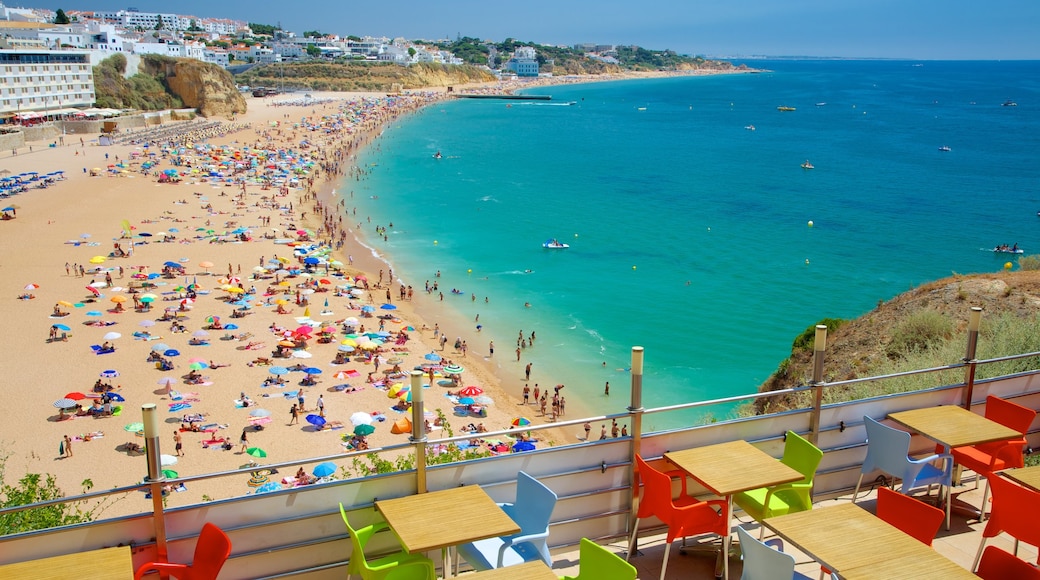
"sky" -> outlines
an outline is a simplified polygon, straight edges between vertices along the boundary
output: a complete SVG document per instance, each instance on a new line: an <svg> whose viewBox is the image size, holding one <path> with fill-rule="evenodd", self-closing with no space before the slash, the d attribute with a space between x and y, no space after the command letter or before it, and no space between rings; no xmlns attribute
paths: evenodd
<svg viewBox="0 0 1040 580"><path fill-rule="evenodd" d="M636 44L646 48L713 57L792 56L929 59L1040 60L1040 36L1035 29L1040 20L1040 0L1003 0L983 3L978 0L672 0L530 0L502 3L474 0L368 2L337 0L310 0L306 2L256 2L252 0L224 0L216 3L200 0L161 1L157 0L77 0L48 7L69 10L118 10L132 6L143 12L172 12L277 25L298 33L311 30L342 35L402 37L410 40L454 38L459 35L499 41L509 38L546 44L567 45L589 42L599 44Z"/></svg>

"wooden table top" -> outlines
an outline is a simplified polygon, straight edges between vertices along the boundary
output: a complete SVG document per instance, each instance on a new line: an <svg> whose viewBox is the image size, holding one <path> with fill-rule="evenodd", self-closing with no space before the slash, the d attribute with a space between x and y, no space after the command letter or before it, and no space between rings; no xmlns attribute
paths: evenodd
<svg viewBox="0 0 1040 580"><path fill-rule="evenodd" d="M486 580L559 580L558 576L541 560L495 569L463 574L457 577L461 579Z"/></svg>
<svg viewBox="0 0 1040 580"><path fill-rule="evenodd" d="M480 539L517 534L521 529L477 484L375 502L376 509L381 512L389 525L409 553L423 553Z"/></svg>
<svg viewBox="0 0 1040 580"><path fill-rule="evenodd" d="M854 504L841 504L766 519L763 524L805 553L836 572L845 580L855 580L940 578L949 579L976 579L972 573L939 554L931 548Z"/></svg>
<svg viewBox="0 0 1040 580"><path fill-rule="evenodd" d="M958 406L945 405L943 406L916 409L889 414L890 419L922 435L950 448L1010 439L1021 438L1021 433Z"/></svg>
<svg viewBox="0 0 1040 580"><path fill-rule="evenodd" d="M1035 491L1040 492L1040 466L1031 466L1031 467L1008 469L1001 472L1001 474L1014 481Z"/></svg>
<svg viewBox="0 0 1040 580"><path fill-rule="evenodd" d="M743 440L738 440L711 445L665 453L665 458L700 482L713 493L722 497L749 490L802 480L805 476Z"/></svg>
<svg viewBox="0 0 1040 580"><path fill-rule="evenodd" d="M125 580L133 578L134 572L130 547L120 546L9 564L0 566L0 578L10 579L63 580L69 578L89 578L99 580Z"/></svg>

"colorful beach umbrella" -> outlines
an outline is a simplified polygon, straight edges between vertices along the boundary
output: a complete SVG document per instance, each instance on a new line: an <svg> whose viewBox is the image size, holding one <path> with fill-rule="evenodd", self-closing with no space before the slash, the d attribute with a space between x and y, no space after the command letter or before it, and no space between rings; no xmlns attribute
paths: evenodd
<svg viewBox="0 0 1040 580"><path fill-rule="evenodd" d="M65 395L64 398L69 399L76 401L85 399L86 395L80 392L70 392Z"/></svg>
<svg viewBox="0 0 1040 580"><path fill-rule="evenodd" d="M464 371L464 367L457 365L450 365L443 367L443 371L448 374L462 374Z"/></svg>
<svg viewBox="0 0 1040 580"><path fill-rule="evenodd" d="M315 466L312 472L313 475L320 478L332 475L337 472L337 466L331 462L324 462Z"/></svg>
<svg viewBox="0 0 1040 580"><path fill-rule="evenodd" d="M484 393L484 391L481 387L477 386L466 386L458 391L458 396L469 397L473 397L478 396Z"/></svg>
<svg viewBox="0 0 1040 580"><path fill-rule="evenodd" d="M53 407L61 409L70 409L76 407L79 403L73 399L65 398L61 398L53 403Z"/></svg>
<svg viewBox="0 0 1040 580"><path fill-rule="evenodd" d="M531 420L525 417L518 417L511 420L511 425L515 427L520 427L527 426L531 424Z"/></svg>
<svg viewBox="0 0 1040 580"><path fill-rule="evenodd" d="M375 432L375 427L369 424L360 424L354 427L354 434L358 436L365 436L370 435Z"/></svg>

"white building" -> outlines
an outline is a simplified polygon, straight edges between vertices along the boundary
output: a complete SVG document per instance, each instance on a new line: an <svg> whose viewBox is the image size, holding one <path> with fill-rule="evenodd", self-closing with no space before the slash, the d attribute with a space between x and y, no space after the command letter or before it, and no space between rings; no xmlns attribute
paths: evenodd
<svg viewBox="0 0 1040 580"><path fill-rule="evenodd" d="M71 107L91 107L95 102L94 83L89 55L82 51L16 50L0 50L0 117L8 118L19 112L42 112Z"/></svg>
<svg viewBox="0 0 1040 580"><path fill-rule="evenodd" d="M519 77L537 77L539 73L539 67L536 52L534 48L524 46L516 49L512 58L506 62L503 68L507 70L512 71Z"/></svg>

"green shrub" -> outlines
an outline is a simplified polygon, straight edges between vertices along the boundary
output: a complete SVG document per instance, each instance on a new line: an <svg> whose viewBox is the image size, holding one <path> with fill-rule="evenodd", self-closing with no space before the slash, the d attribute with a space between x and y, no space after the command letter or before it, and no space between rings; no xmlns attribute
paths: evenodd
<svg viewBox="0 0 1040 580"><path fill-rule="evenodd" d="M894 329L892 339L888 349L888 355L893 358L904 357L909 353L927 350L950 337L953 331L953 322L944 315L934 310L926 309L911 314Z"/></svg>
<svg viewBox="0 0 1040 580"><path fill-rule="evenodd" d="M811 350L814 349L816 325L827 325L828 332L833 332L843 324L845 320L837 318L826 318L810 326L794 340L792 347L793 352L801 350Z"/></svg>
<svg viewBox="0 0 1040 580"><path fill-rule="evenodd" d="M1020 270L1040 270L1040 255L1031 255L1029 256L1023 256L1019 258L1018 263Z"/></svg>

